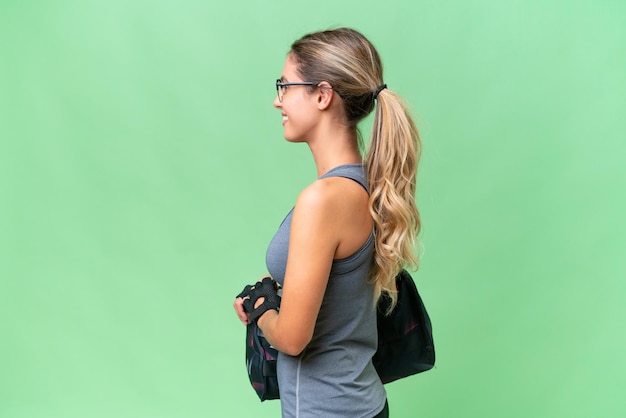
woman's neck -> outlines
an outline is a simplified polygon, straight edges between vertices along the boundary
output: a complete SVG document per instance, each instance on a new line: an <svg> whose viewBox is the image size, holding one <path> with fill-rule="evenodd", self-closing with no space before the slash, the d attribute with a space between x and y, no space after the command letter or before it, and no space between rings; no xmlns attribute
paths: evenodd
<svg viewBox="0 0 626 418"><path fill-rule="evenodd" d="M362 158L358 148L358 143L355 130L353 133L339 130L335 130L333 133L327 132L318 136L315 141L307 141L310 148L316 165L318 178L333 168L341 165L362 163Z"/></svg>

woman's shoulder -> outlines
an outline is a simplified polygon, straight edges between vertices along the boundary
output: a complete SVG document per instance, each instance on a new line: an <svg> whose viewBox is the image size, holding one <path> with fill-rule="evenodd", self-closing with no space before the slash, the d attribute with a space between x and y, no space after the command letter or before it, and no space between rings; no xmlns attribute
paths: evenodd
<svg viewBox="0 0 626 418"><path fill-rule="evenodd" d="M322 208L332 204L338 192L336 184L328 179L318 179L302 190L299 195L296 202L296 207L301 206Z"/></svg>
<svg viewBox="0 0 626 418"><path fill-rule="evenodd" d="M318 179L301 191L295 204L297 205L324 210L333 210L339 206L344 207L352 201L358 203L362 202L364 198L367 198L367 193L363 187L358 183L351 179L343 177L328 177Z"/></svg>
<svg viewBox="0 0 626 418"><path fill-rule="evenodd" d="M303 230L318 237L324 237L325 242L329 242L333 249L333 259L339 259L346 258L357 251L368 238L372 229L372 219L369 210L369 197L365 189L358 183L352 179L341 177L328 177L319 179L308 186L301 192L296 202L292 223L294 230Z"/></svg>

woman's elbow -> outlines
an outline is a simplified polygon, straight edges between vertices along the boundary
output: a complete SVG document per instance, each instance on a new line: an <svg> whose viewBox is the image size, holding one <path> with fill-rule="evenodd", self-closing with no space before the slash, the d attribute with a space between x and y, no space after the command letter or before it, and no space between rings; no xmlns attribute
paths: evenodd
<svg viewBox="0 0 626 418"><path fill-rule="evenodd" d="M279 351L290 356L297 356L301 354L310 342L311 338L288 338L282 343Z"/></svg>
<svg viewBox="0 0 626 418"><path fill-rule="evenodd" d="M311 341L313 337L314 328L314 324L309 327L303 324L296 325L289 322L282 322L280 315L275 315L267 320L263 317L260 319L264 322L259 324L269 341L278 351L291 356L297 356L301 354Z"/></svg>
<svg viewBox="0 0 626 418"><path fill-rule="evenodd" d="M285 354L286 354L290 356L297 356L302 353L303 349L304 351L305 346L298 346L294 345L292 346L288 346L284 347L281 351Z"/></svg>

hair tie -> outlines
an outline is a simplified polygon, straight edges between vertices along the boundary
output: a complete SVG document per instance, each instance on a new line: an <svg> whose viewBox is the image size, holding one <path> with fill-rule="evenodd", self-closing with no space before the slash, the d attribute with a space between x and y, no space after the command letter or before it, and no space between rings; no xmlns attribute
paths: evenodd
<svg viewBox="0 0 626 418"><path fill-rule="evenodd" d="M387 88L387 85L385 84L381 84L383 85L379 86L373 94L373 99L376 100L379 94L382 90Z"/></svg>

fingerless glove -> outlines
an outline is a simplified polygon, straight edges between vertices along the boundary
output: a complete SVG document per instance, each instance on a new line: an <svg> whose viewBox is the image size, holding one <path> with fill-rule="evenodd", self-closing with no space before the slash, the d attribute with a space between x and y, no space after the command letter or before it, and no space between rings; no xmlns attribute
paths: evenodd
<svg viewBox="0 0 626 418"><path fill-rule="evenodd" d="M255 321L268 310L279 310L281 299L277 292L279 287L278 283L269 277L264 277L262 281L258 282L253 286L249 285L245 287L243 291L236 297L244 297L243 304L244 311L248 313L249 320L254 322ZM265 300L255 309L254 307L257 301L261 296Z"/></svg>

